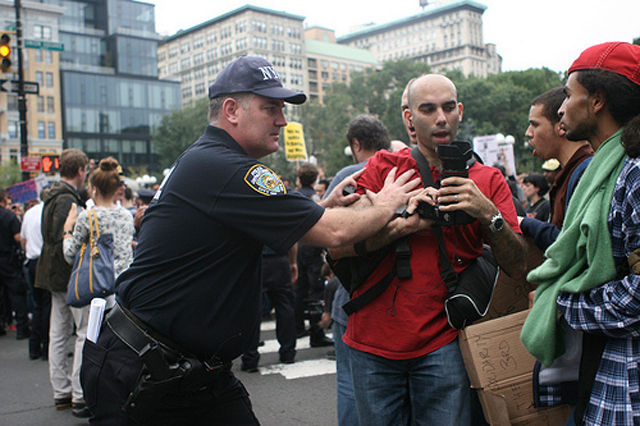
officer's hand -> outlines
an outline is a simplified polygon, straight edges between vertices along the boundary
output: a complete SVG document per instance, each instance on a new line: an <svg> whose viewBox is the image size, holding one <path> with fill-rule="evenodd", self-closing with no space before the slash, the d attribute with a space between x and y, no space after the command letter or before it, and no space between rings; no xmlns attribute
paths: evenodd
<svg viewBox="0 0 640 426"><path fill-rule="evenodd" d="M450 177L441 182L441 187L437 192L437 200L440 204L438 209L443 212L450 212L458 210L462 210L471 216L479 219L481 223L486 224L490 223L492 217L500 211L497 208L479 189L473 180L467 178L457 177Z"/></svg>
<svg viewBox="0 0 640 426"><path fill-rule="evenodd" d="M291 282L293 283L297 281L298 277L298 270L297 263L295 262L291 263L290 262L289 268L290 266Z"/></svg>
<svg viewBox="0 0 640 426"><path fill-rule="evenodd" d="M411 169L402 173L396 180L397 167L393 167L387 175L385 179L383 188L376 194L369 190L365 191L367 196L375 207L388 208L394 211L407 204L410 198L421 192L421 189L416 189L417 186L421 184L421 180L415 176L415 170Z"/></svg>
<svg viewBox="0 0 640 426"><path fill-rule="evenodd" d="M348 186L358 187L356 180L365 170L364 168L349 176L337 185L326 198L319 202L319 204L326 208L341 206L348 206L359 200L360 194L354 193L345 196L342 191Z"/></svg>

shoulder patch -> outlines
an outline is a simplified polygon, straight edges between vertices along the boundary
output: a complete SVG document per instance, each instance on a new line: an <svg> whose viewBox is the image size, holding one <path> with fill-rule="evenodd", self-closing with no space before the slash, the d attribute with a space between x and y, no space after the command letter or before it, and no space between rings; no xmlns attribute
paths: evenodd
<svg viewBox="0 0 640 426"><path fill-rule="evenodd" d="M267 167L261 164L256 164L250 168L244 178L244 180L251 189L263 195L269 196L273 195L286 194L287 192L286 188L276 173Z"/></svg>

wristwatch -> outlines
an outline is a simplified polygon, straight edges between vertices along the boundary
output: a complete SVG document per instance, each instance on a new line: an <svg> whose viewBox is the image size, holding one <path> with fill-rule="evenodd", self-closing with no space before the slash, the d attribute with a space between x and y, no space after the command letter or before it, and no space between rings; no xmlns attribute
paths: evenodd
<svg viewBox="0 0 640 426"><path fill-rule="evenodd" d="M498 232L502 230L504 226L504 220L500 212L497 213L497 214L492 217L490 222L489 224L489 228L493 233Z"/></svg>

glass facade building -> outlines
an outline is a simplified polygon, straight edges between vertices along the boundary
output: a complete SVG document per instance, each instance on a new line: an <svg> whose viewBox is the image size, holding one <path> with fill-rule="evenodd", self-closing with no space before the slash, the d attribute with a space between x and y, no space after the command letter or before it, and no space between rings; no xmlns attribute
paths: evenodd
<svg viewBox="0 0 640 426"><path fill-rule="evenodd" d="M148 166L153 170L158 170L157 158L151 139L152 130L157 126L164 115L180 107L180 91L178 82L158 79L157 45L160 37L155 31L154 5L130 0L41 0L45 2L66 7L64 14L60 19L60 38L64 46L60 61L63 110L63 134L65 147L81 148L91 158L99 159L109 155L114 156L125 166Z"/></svg>

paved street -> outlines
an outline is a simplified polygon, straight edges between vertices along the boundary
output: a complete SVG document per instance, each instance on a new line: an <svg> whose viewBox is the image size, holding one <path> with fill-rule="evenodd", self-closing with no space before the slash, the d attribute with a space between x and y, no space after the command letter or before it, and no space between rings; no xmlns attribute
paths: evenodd
<svg viewBox="0 0 640 426"><path fill-rule="evenodd" d="M240 360L235 360L233 369L250 393L256 415L263 425L314 425L323 426L336 424L335 393L335 362L327 359L326 354L329 348L308 348L309 337L298 340L298 353L295 364L278 364L278 355L273 322L264 322L262 337L266 344L260 350L262 354L259 373L247 373L240 371ZM88 422L72 417L70 410L56 411L53 406L53 400L48 377L48 364L42 360L29 361L27 353L27 341L15 341L15 332L9 332L6 336L0 337L0 426L83 425Z"/></svg>

